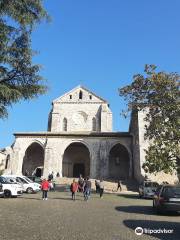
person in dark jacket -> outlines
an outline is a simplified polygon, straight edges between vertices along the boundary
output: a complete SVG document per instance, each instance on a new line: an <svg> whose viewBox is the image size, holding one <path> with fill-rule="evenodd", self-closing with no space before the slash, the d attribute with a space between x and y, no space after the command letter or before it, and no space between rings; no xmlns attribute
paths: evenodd
<svg viewBox="0 0 180 240"><path fill-rule="evenodd" d="M122 181L118 180L117 188L117 192L119 188L121 192L122 191L121 182Z"/></svg>
<svg viewBox="0 0 180 240"><path fill-rule="evenodd" d="M91 180L90 182L89 178L88 176L84 182L83 191L84 189L84 200L87 201L88 201L89 197L90 197L91 189Z"/></svg>
<svg viewBox="0 0 180 240"><path fill-rule="evenodd" d="M96 179L95 181L96 193L99 193L99 183Z"/></svg>

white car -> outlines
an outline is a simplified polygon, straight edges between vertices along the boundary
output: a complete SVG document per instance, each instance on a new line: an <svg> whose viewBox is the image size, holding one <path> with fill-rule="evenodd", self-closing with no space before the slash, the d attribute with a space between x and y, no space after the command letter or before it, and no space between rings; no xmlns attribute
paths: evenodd
<svg viewBox="0 0 180 240"><path fill-rule="evenodd" d="M0 197L4 195L3 188L2 184L0 182Z"/></svg>
<svg viewBox="0 0 180 240"><path fill-rule="evenodd" d="M17 182L17 183L22 184L23 192L30 193L35 193L41 190L41 185L32 181L32 180L27 177L22 175L23 176L19 175L3 175L3 176L12 178L13 179Z"/></svg>
<svg viewBox="0 0 180 240"><path fill-rule="evenodd" d="M0 182L2 185L3 189L3 193L4 197L8 198L12 197L16 197L22 195L23 191L22 186L16 182L9 181L8 179L2 176L0 176Z"/></svg>

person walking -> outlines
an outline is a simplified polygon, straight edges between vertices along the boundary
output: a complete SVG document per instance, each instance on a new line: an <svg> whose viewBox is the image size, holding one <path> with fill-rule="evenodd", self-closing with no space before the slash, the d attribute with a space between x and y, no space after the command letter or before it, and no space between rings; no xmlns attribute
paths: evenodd
<svg viewBox="0 0 180 240"><path fill-rule="evenodd" d="M72 196L72 200L74 200L75 202L76 197L76 193L78 189L78 183L74 180L76 179L73 179L73 183L72 183L70 188L71 190Z"/></svg>
<svg viewBox="0 0 180 240"><path fill-rule="evenodd" d="M100 184L96 179L95 181L96 193L99 193L100 188L99 190L99 184Z"/></svg>
<svg viewBox="0 0 180 240"><path fill-rule="evenodd" d="M47 194L50 187L49 182L44 178L41 184L42 196L42 200L47 200Z"/></svg>
<svg viewBox="0 0 180 240"><path fill-rule="evenodd" d="M103 197L104 189L104 182L101 178L99 186L100 199L101 198Z"/></svg>
<svg viewBox="0 0 180 240"><path fill-rule="evenodd" d="M121 182L122 181L118 180L118 185L117 183L118 187L117 185L117 192L119 188L121 192L122 191Z"/></svg>
<svg viewBox="0 0 180 240"><path fill-rule="evenodd" d="M84 182L83 191L84 189L84 200L87 201L88 201L89 197L90 197L91 187L91 180L90 182L89 178L88 176Z"/></svg>
<svg viewBox="0 0 180 240"><path fill-rule="evenodd" d="M81 173L80 176L78 180L78 190L79 192L83 192L83 188L84 180L82 177Z"/></svg>

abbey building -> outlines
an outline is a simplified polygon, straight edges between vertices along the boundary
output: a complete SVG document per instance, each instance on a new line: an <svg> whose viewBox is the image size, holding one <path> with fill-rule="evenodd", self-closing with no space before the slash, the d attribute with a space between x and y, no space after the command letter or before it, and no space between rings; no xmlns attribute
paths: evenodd
<svg viewBox="0 0 180 240"><path fill-rule="evenodd" d="M49 114L48 121L48 130L45 132L30 132L14 133L15 140L7 162L5 171L15 174L24 174L28 172L30 175L36 171L36 174L46 176L51 172L58 173L62 176L67 177L79 177L80 174L93 178L116 179L130 179L134 178L141 182L145 174L142 168L145 157L144 149L147 144L144 140L143 133L144 130L143 113L133 113L130 125L128 132L112 132L112 114L107 101L98 96L82 86L78 86L69 92L58 98L52 102L52 108Z"/></svg>

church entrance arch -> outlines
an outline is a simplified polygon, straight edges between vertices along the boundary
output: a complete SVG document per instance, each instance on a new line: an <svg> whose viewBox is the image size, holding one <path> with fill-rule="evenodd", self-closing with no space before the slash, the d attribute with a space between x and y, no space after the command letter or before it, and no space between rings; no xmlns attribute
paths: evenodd
<svg viewBox="0 0 180 240"><path fill-rule="evenodd" d="M129 173L130 163L129 153L125 146L123 146L123 145L119 143L117 144L111 148L109 156L109 174L110 178L118 180L119 179L126 179L129 177Z"/></svg>
<svg viewBox="0 0 180 240"><path fill-rule="evenodd" d="M88 148L83 143L79 142L73 142L75 143L71 143L66 149L64 153L62 165L62 173L63 177L79 177L80 173L83 177L89 176L90 174L90 154Z"/></svg>
<svg viewBox="0 0 180 240"><path fill-rule="evenodd" d="M25 175L32 175L34 171L37 177L41 177L43 175L44 157L44 150L42 146L38 143L34 142L26 149L25 155L23 161L22 170L22 174Z"/></svg>

